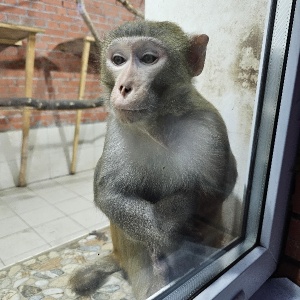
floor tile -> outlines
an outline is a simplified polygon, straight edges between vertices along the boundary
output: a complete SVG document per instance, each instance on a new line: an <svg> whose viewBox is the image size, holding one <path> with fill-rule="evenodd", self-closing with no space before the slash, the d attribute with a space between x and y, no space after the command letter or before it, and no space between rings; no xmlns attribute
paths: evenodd
<svg viewBox="0 0 300 300"><path fill-rule="evenodd" d="M0 220L10 217L11 217L16 215L14 211L7 205L6 205L2 199L0 199Z"/></svg>
<svg viewBox="0 0 300 300"><path fill-rule="evenodd" d="M84 182L93 183L94 171L95 170L88 170L90 171L77 172L76 174L68 176L60 177L55 178L54 180L61 184L65 185L74 183L75 185Z"/></svg>
<svg viewBox="0 0 300 300"><path fill-rule="evenodd" d="M35 196L35 193L26 187L22 188L16 187L17 188L12 188L8 189L0 190L0 197L4 199L3 200L7 201L11 200L18 199L30 198Z"/></svg>
<svg viewBox="0 0 300 300"><path fill-rule="evenodd" d="M41 198L37 196L29 197L25 197L25 198L21 196L22 197L17 197L12 199L4 200L9 207L14 210L17 214L20 214L45 206L49 205L46 201Z"/></svg>
<svg viewBox="0 0 300 300"><path fill-rule="evenodd" d="M28 189L33 191L38 194L41 192L43 192L45 190L52 189L58 187L60 187L59 183L58 183L54 180L53 179L49 179L49 180L32 183L28 185Z"/></svg>
<svg viewBox="0 0 300 300"><path fill-rule="evenodd" d="M79 172L72 176L68 176L52 179L31 184L24 188L13 188L0 190L0 268L35 255L52 247L60 245L70 241L88 233L93 230L102 228L108 225L108 219L94 206L93 199L93 180L94 170Z"/></svg>
<svg viewBox="0 0 300 300"><path fill-rule="evenodd" d="M96 164L94 151L95 151L94 147L89 145L83 146L83 145L80 147L78 147L78 151L77 156L78 156L77 165L77 169L78 171L85 170L88 168L90 169L95 168Z"/></svg>
<svg viewBox="0 0 300 300"><path fill-rule="evenodd" d="M50 242L51 247L56 247L63 244L70 242L79 237L86 235L91 231L87 229L81 229L81 230L74 232L62 237Z"/></svg>
<svg viewBox="0 0 300 300"><path fill-rule="evenodd" d="M15 216L10 217L0 220L0 238L3 237L7 236L22 230L29 228L29 225L24 222L21 218L15 215ZM1 244L1 239L0 242Z"/></svg>
<svg viewBox="0 0 300 300"><path fill-rule="evenodd" d="M93 186L91 182L82 182L82 183L75 185L74 184L66 186L69 189L81 196L89 195L89 194L93 193Z"/></svg>
<svg viewBox="0 0 300 300"><path fill-rule="evenodd" d="M53 180L50 185L46 184L41 184L30 185L30 189L31 189L38 195L44 199L48 202L52 204L59 202L63 200L69 199L77 196L77 194L69 189L65 188L61 185L55 181Z"/></svg>
<svg viewBox="0 0 300 300"><path fill-rule="evenodd" d="M82 180L88 180L93 179L94 174L94 170L90 169L92 170L77 172L76 174L72 175L72 177L75 176L73 177L80 178Z"/></svg>
<svg viewBox="0 0 300 300"><path fill-rule="evenodd" d="M0 162L1 177L0 184L0 189L4 189L4 188L16 185L18 180L17 181L16 174L17 174L19 169L18 164L15 160L9 160L11 161Z"/></svg>
<svg viewBox="0 0 300 300"><path fill-rule="evenodd" d="M25 251L15 256L9 257L3 260L5 265L6 266L14 264L17 262L22 261L45 251L49 250L51 247L51 245L49 244L45 244L43 245L38 247L34 247L27 251Z"/></svg>
<svg viewBox="0 0 300 300"><path fill-rule="evenodd" d="M34 227L39 225L65 216L63 213L53 206L48 205L22 214L20 214L20 217L27 223L31 226Z"/></svg>
<svg viewBox="0 0 300 300"><path fill-rule="evenodd" d="M0 137L0 145L5 145L5 147L1 146L0 157L0 162L5 162L14 160L19 159L19 155L21 146L20 142L22 138L22 134L21 130L17 130L15 131L11 131L1 132Z"/></svg>
<svg viewBox="0 0 300 300"><path fill-rule="evenodd" d="M81 179L78 175L81 173L76 173L76 174L68 176L58 177L54 178L54 180L58 183L62 185L65 185L74 183L82 181L82 177Z"/></svg>
<svg viewBox="0 0 300 300"><path fill-rule="evenodd" d="M94 193L90 193L90 194L83 195L84 198L92 202L94 202Z"/></svg>
<svg viewBox="0 0 300 300"><path fill-rule="evenodd" d="M109 222L107 218L100 210L95 207L93 207L70 215L70 217L80 224L81 225L86 228L89 228L94 227L94 229L100 229L109 224Z"/></svg>
<svg viewBox="0 0 300 300"><path fill-rule="evenodd" d="M59 240L72 234L82 231L84 227L78 224L78 223L71 219L67 217L63 217L63 218L58 219L48 222L35 227L34 230L41 236L49 243L54 241ZM80 236L79 234L78 237Z"/></svg>
<svg viewBox="0 0 300 300"><path fill-rule="evenodd" d="M48 244L32 229L27 229L18 232L2 238L1 237L0 244L0 259L6 264L8 259L13 257L22 255L27 252L35 248L42 247Z"/></svg>
<svg viewBox="0 0 300 300"><path fill-rule="evenodd" d="M70 169L72 153L72 147L66 147L57 149L49 154L50 162L50 169L51 177L53 178L61 176L64 176L69 173Z"/></svg>
<svg viewBox="0 0 300 300"><path fill-rule="evenodd" d="M77 197L59 202L54 204L56 208L57 208L66 214L73 214L73 213L87 209L91 207L93 207L93 203L90 202L90 201L79 196L77 196Z"/></svg>
<svg viewBox="0 0 300 300"><path fill-rule="evenodd" d="M28 182L32 182L49 179L51 177L50 173L49 164L50 166L49 156L49 152L41 148L43 147L39 147L35 148L34 146L34 150L30 151L28 157L28 164L30 167L28 168L26 176L27 176L27 180Z"/></svg>

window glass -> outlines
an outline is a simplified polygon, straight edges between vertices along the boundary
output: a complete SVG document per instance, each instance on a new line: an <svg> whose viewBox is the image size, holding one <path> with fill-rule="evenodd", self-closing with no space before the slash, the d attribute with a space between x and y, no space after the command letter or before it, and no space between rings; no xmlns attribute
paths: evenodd
<svg viewBox="0 0 300 300"><path fill-rule="evenodd" d="M199 10L195 9L196 3L192 6L169 2L165 5L161 5L160 10L155 10L154 5L146 2L146 15L157 20L162 20L166 15L169 20L179 22L181 26L192 34L199 30L209 35L210 39L207 50L206 64L202 74L195 81L197 89L218 109L226 123L231 148L236 160L238 175L233 190L223 203L220 216L216 217L217 223L210 223L213 219L205 212L208 218L204 218L205 222L222 234L222 238L215 232L208 232L201 244L206 248L212 236L218 236L220 244L211 252L207 252L200 264L195 263L193 269L177 283L161 294L155 295L154 299L184 299L189 296L202 285L202 289L206 287L214 275L220 275L220 271L225 270L244 253L256 246L263 210L263 205L267 187L269 167L272 154L272 145L274 137L274 126L277 116L287 48L287 40L290 28L290 15L293 9L293 3L260 1L220 2L203 1Z"/></svg>
<svg viewBox="0 0 300 300"><path fill-rule="evenodd" d="M102 86L108 90L106 101L109 112L107 131L103 148L105 125L89 127L90 144L91 164L94 168L95 147L99 161L95 169L93 195L91 178L81 174L71 183L72 189L60 188L73 179L56 179L53 194L49 193L48 183L36 183L13 195L9 190L1 191L0 200L4 208L16 208L9 211L12 224L21 218L22 238L26 237L26 230L43 240L37 251L48 250L43 254L0 272L0 286L8 289L2 295L18 295L33 291L30 297L39 299L51 292L67 299L79 297L104 298L118 299L126 293L133 299L190 299L197 295L257 245L261 227L277 117L285 67L293 1L236 0L192 0L184 2L179 0L145 0L145 18L154 22L137 22L115 29L102 45L101 68ZM88 233L90 218L97 219L99 231L93 231L90 237L68 243L52 252L48 248L59 244L59 233L74 227L72 238ZM56 136L65 142L65 149L56 155L69 157L65 131L60 127ZM32 203L43 206L26 212L29 205L19 199L35 198L36 193L42 197ZM67 290L53 291L54 281ZM94 206L90 207L92 199L98 208L99 215L94 214ZM6 279L15 269L19 277ZM15 232L12 225L4 236ZM11 249L1 245L8 256ZM131 286L118 284L127 280ZM56 139L51 133L48 141ZM71 215L71 220L64 218L66 214ZM110 220L110 235L107 225ZM62 276L62 283L56 278Z"/></svg>

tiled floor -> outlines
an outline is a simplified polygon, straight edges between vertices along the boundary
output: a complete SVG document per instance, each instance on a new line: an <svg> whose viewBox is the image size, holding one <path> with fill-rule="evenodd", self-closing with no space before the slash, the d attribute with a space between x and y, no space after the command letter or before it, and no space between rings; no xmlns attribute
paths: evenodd
<svg viewBox="0 0 300 300"><path fill-rule="evenodd" d="M25 188L13 188L4 190L0 190L0 268L14 263L79 237L92 231L108 225L108 219L93 205L93 193L92 189L93 179L93 170L79 173L75 175L56 178L36 183L30 184Z"/></svg>

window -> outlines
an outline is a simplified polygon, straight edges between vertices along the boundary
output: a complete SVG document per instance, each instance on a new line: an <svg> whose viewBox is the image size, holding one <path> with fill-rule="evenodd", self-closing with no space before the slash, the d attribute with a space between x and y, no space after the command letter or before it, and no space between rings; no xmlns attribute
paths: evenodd
<svg viewBox="0 0 300 300"><path fill-rule="evenodd" d="M215 252L208 260L179 280L153 296L151 299L203 299L248 299L271 275L275 270L279 255L285 217L285 212L290 189L291 170L293 165L299 130L299 52L300 46L298 34L300 27L300 8L299 1L280 1L270 1L266 8L266 23L259 66L258 81L256 87L256 98L253 112L251 136L247 162L238 162L247 168L242 204L243 212L240 235L221 250ZM159 21L166 16L172 21L178 16L171 16L175 4L168 3L168 11L164 10L166 3L162 3L156 17ZM151 18L155 4L146 2L146 16ZM193 3L193 10L200 9L200 4ZM204 2L202 8L206 5L215 6L212 2ZM185 14L177 6L177 14ZM242 22L236 26L243 26ZM249 18L256 16L250 14ZM227 10L224 14L230 14ZM223 27L219 30L223 33ZM186 6L192 5L185 3Z"/></svg>
<svg viewBox="0 0 300 300"><path fill-rule="evenodd" d="M94 240L98 237L108 240L105 234L93 231L94 237L85 240L91 247L79 246L82 251L94 250L89 258L102 258L98 265L94 262L73 278L74 286L83 286L80 292L85 295L90 287L93 299L101 298L102 292L97 293L99 274L119 272L116 276L123 278L118 264L112 259L120 255L121 266L128 269L128 277L136 291L144 289L140 298L176 300L194 299L201 300L217 299L224 300L248 299L274 272L279 256L296 147L298 142L300 113L300 78L299 59L300 3L295 0L188 0L146 0L146 18L153 20L169 20L179 24L185 32L199 34L191 44L175 25L167 25L165 33L158 24L151 25L163 36L162 41L154 37L138 39L135 32L154 32L144 24L136 23L124 26L133 37L121 38L123 30L115 30L117 38L105 44L108 49L102 71L110 68L110 77L126 73L126 77L135 77L125 69L135 63L154 79L155 93L150 90L146 104L152 108L135 107L123 100L135 90L130 85L131 78L115 89L125 98L116 97L112 102L110 122L115 121L113 131L124 133L114 139L108 134L101 162L97 166L95 181L96 203L110 219L115 249L112 258L109 245ZM78 187L76 181L73 187L75 193L59 188L69 205L80 203L73 218L79 223L84 217L90 218L91 212L88 201L92 199L91 180L87 180L89 193L82 203L82 186ZM203 67L207 41L208 45L204 70L194 82L201 95L215 106L220 114L206 102L202 106L194 104L201 98L190 84L190 73L198 75ZM69 259L64 259L68 272L85 259L83 254L70 255L69 249L65 249ZM191 109L181 114L174 113L173 102L185 109L184 96L188 94L193 99ZM2 286L11 285L19 291L5 290L2 295L17 295L21 289L18 284L28 282L18 277L15 282L6 281ZM49 191L43 191L45 212L40 215L50 215L51 207L45 200L57 201ZM62 212L51 208L56 213L55 232L65 228ZM41 237L45 226L52 242L52 229L46 221L31 236ZM26 277L32 272L31 263L21 263ZM35 287L32 298L48 294ZM202 129L207 132L203 145L198 140ZM178 57L186 57L187 46L192 54L187 63ZM188 162L193 175L199 176L196 181L185 169ZM82 234L81 226L72 221L77 234ZM90 163L94 161L94 149L89 148ZM97 274L85 282L83 274ZM29 212L23 219L29 223L33 215ZM136 75L139 88L145 80ZM56 205L65 213L65 202ZM186 85L177 84L176 79L183 78ZM200 154L209 156L206 166ZM111 286L105 290L117 291L119 286ZM48 256L42 255L37 260L45 261ZM56 297L62 297L64 292L60 289ZM188 154L198 154L193 161ZM153 118L147 114L156 109ZM0 277L4 278L9 271L5 270ZM5 246L6 254L13 248ZM203 205L198 199L208 199ZM220 180L213 179L221 172ZM168 106L161 99L169 99ZM102 145L97 144L97 150L102 150ZM214 168L207 167L212 160ZM42 185L37 189L44 189L48 184ZM102 217L103 222L106 226L107 218ZM71 248L75 250L75 244L68 244ZM57 159L54 167L61 165ZM218 121L211 126L210 120ZM204 164L206 168L198 174ZM133 96L133 103L139 97ZM91 273L92 266L97 269ZM138 26L138 31L131 29ZM158 97L162 94L169 97ZM7 148L5 154L9 157Z"/></svg>

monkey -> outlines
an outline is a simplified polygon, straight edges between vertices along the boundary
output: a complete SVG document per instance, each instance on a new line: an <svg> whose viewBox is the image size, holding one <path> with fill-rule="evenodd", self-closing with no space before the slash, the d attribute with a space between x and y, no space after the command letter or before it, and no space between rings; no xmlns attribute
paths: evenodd
<svg viewBox="0 0 300 300"><path fill-rule="evenodd" d="M222 221L222 205L234 188L237 176L236 161L231 149L225 123L218 110L197 91L192 82L193 77L200 75L204 67L207 46L209 39L205 34L188 36L177 24L171 22L133 21L122 25L110 32L102 43L101 58L101 80L107 91L106 102L109 112L106 135L103 153L96 166L94 177L94 203L109 218L113 247L112 254L78 270L70 277L71 289L79 295L89 295L96 291L111 273L123 270L132 286L136 299L145 299L176 279L182 276L209 257L216 249L222 247L222 236L220 232Z"/></svg>

